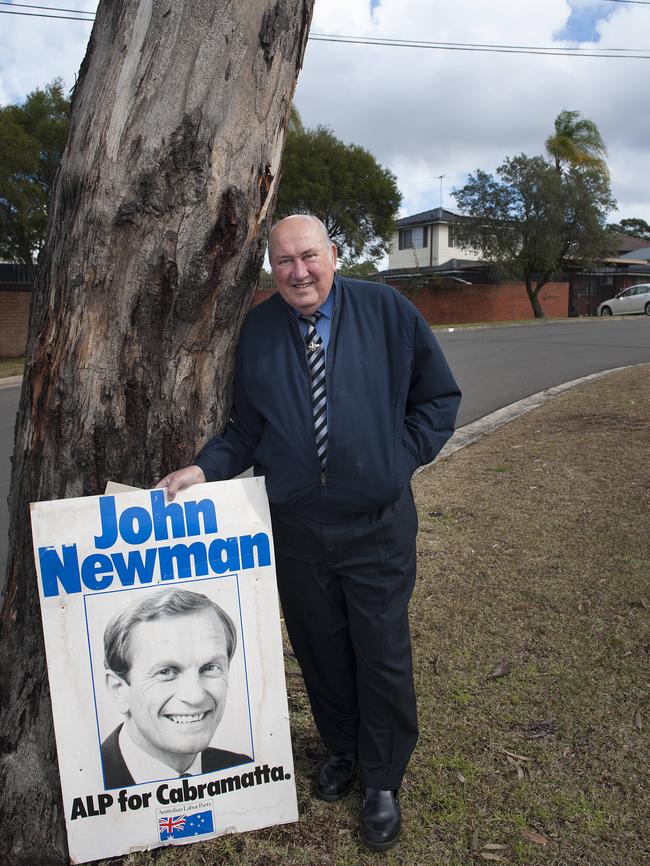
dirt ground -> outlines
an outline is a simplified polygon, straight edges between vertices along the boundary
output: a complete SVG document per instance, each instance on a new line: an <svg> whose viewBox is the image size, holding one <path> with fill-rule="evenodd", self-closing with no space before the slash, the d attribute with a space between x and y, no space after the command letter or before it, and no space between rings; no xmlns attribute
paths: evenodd
<svg viewBox="0 0 650 866"><path fill-rule="evenodd" d="M339 804L324 804L311 797L310 780L322 754L294 659L286 657L301 822L297 824L126 858L128 864L275 866L362 866L373 863L408 866L465 866L485 862L554 866L649 866L650 857L650 365L611 375L571 391L419 474L413 483L420 517L418 582L411 611L421 736L402 789L403 835L398 847L383 855L367 853L358 843L359 790Z"/></svg>

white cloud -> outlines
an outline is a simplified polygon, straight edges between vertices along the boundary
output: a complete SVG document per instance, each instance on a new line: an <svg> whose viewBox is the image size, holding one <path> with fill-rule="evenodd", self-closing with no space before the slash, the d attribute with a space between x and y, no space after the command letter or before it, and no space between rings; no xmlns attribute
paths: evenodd
<svg viewBox="0 0 650 866"><path fill-rule="evenodd" d="M650 174L647 170L650 115L646 108L650 60L615 60L408 49L309 42L295 100L307 126L329 125L341 139L363 145L396 174L407 213L439 205L439 174L444 174L444 206L454 207L448 191L478 167L491 171L508 155L541 153L557 114L565 108L577 110L597 123L608 146L613 189L620 206L613 219L637 216L650 221ZM574 9L608 16L598 21L599 47L638 48L650 24L650 7L581 0L432 0L384 0L371 12L369 0L316 0L312 32L451 42L562 46L553 35L562 32ZM0 35L0 103L16 101L59 74L70 88L82 59L89 30L87 23L4 15ZM94 0L76 0L70 7L93 10Z"/></svg>
<svg viewBox="0 0 650 866"><path fill-rule="evenodd" d="M618 216L650 217L650 179L647 172L650 114L644 109L650 60L618 60L339 45L310 42L295 99L307 125L328 124L340 138L365 146L396 173L407 213L439 205L440 193L436 176L445 173L444 188L462 184L465 176L479 167L491 171L508 155L542 153L556 115L565 108L577 110L597 123L609 149L614 194L620 204ZM553 36L564 28L573 8L591 6L598 11L613 6L610 16L598 22L601 47L637 48L650 20L650 8L576 0L504 0L500 3L484 0L384 0L371 17L366 0L317 0L312 31L433 41L563 47ZM454 201L445 195L444 205L453 207Z"/></svg>
<svg viewBox="0 0 650 866"><path fill-rule="evenodd" d="M42 87L56 77L62 78L68 91L74 84L75 78L84 55L92 24L70 20L57 20L24 15L2 14L2 26L0 30L0 104L22 101L27 94L37 87ZM94 12L98 0L75 0L70 4L62 4L69 8ZM21 7L19 11L26 13L31 11Z"/></svg>

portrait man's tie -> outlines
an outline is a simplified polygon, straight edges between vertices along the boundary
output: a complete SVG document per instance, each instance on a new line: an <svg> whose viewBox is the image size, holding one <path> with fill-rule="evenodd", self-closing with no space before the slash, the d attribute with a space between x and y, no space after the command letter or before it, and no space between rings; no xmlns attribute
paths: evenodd
<svg viewBox="0 0 650 866"><path fill-rule="evenodd" d="M325 352L323 342L315 327L317 320L323 315L318 311L311 315L304 315L300 317L308 326L305 338L307 350L307 356L310 370L312 391L312 407L317 451L321 469L325 470L327 455L327 410L325 386Z"/></svg>

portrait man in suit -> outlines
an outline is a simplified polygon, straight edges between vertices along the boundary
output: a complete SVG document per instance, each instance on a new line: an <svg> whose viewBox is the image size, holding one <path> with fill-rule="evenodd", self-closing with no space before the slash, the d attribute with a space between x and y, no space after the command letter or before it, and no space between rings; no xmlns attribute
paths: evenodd
<svg viewBox="0 0 650 866"><path fill-rule="evenodd" d="M144 600L112 617L104 632L104 659L106 684L124 720L103 742L101 750L105 787L109 789L214 771L246 763L252 760L249 756L209 746L226 709L229 668L237 643L235 624L225 611L205 595L187 590L170 589L145 595Z"/></svg>

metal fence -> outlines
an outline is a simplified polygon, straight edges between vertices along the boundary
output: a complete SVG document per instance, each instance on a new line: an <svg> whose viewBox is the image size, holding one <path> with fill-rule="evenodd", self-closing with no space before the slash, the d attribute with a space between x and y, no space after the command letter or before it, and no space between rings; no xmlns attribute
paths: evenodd
<svg viewBox="0 0 650 866"><path fill-rule="evenodd" d="M18 263L6 263L0 262L0 285L7 284L31 285L32 281L32 275L26 266Z"/></svg>

